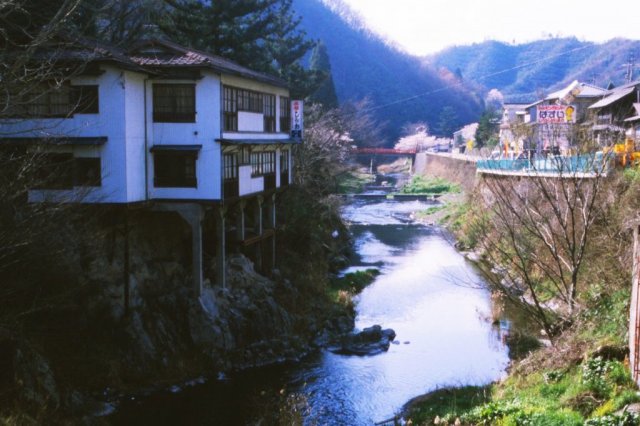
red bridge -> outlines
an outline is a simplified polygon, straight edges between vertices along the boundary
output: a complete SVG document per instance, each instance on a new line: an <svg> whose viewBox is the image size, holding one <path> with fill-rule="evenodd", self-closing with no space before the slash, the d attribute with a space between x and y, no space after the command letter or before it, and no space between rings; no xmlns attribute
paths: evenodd
<svg viewBox="0 0 640 426"><path fill-rule="evenodd" d="M415 155L417 151L416 149L404 149L378 148L358 148L351 151L356 154L368 154L389 155Z"/></svg>

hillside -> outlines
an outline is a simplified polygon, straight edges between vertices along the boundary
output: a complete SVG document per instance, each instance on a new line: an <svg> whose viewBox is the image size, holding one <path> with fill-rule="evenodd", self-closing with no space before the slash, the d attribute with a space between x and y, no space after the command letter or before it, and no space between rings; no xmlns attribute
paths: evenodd
<svg viewBox="0 0 640 426"><path fill-rule="evenodd" d="M635 52L637 57L640 50L640 41L621 39L614 39L602 44L580 41L575 38L554 38L516 45L493 41L449 48L426 58L424 62L438 69L443 68L459 75L466 81L476 82L488 89L497 88L504 94L508 101L519 102L526 102L537 98L537 94L546 93L566 85L575 79L606 87L611 81L616 85L623 83L629 55Z"/></svg>
<svg viewBox="0 0 640 426"><path fill-rule="evenodd" d="M423 63L421 59L402 52L358 25L358 20L346 10L338 13L320 0L294 0L294 8L302 18L301 26L311 38L323 41L327 48L338 98L340 102L369 98L377 109L372 110L376 120L383 125L387 144L392 145L398 137L403 124L414 122L426 122L432 131L437 133L440 113L447 106L454 108L457 116L456 125L460 125L476 120L481 110L480 98L469 91L458 86L455 77L450 73L440 73L434 68ZM445 88L454 84L455 88Z"/></svg>

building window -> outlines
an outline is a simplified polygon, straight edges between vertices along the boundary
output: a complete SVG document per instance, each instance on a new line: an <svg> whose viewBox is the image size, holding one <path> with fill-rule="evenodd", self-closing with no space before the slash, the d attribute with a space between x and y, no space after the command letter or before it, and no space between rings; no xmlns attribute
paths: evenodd
<svg viewBox="0 0 640 426"><path fill-rule="evenodd" d="M71 189L75 186L92 187L97 187L101 186L101 158L86 158L80 157L74 158L72 153L46 153L39 156L37 160L38 166L34 188L38 189L59 190Z"/></svg>
<svg viewBox="0 0 640 426"><path fill-rule="evenodd" d="M289 151L282 151L280 154L280 185L285 186L289 184Z"/></svg>
<svg viewBox="0 0 640 426"><path fill-rule="evenodd" d="M73 111L73 97L71 87L67 85L53 88L42 86L40 93L30 93L26 95L32 98L27 100L18 115L30 117L40 117L44 118L51 117L55 117L62 118L71 115Z"/></svg>
<svg viewBox="0 0 640 426"><path fill-rule="evenodd" d="M238 178L238 157L235 153L233 154L224 154L223 159L223 178L226 180L234 180Z"/></svg>
<svg viewBox="0 0 640 426"><path fill-rule="evenodd" d="M197 187L196 166L197 154L191 151L187 152L173 151L169 152L154 152L154 187L174 187L179 188L186 187L193 188Z"/></svg>
<svg viewBox="0 0 640 426"><path fill-rule="evenodd" d="M101 186L101 158L83 158L79 157L74 159L74 186L98 187Z"/></svg>
<svg viewBox="0 0 640 426"><path fill-rule="evenodd" d="M94 114L98 113L98 86L73 86L66 84L62 85L50 86L46 84L42 84L32 87L16 89L16 93L11 95L14 100L11 111L8 115L24 118L67 118L77 113L90 114Z"/></svg>
<svg viewBox="0 0 640 426"><path fill-rule="evenodd" d="M251 161L250 155L251 151L249 146L244 146L240 148L239 153L239 165L249 165Z"/></svg>
<svg viewBox="0 0 640 426"><path fill-rule="evenodd" d="M280 154L280 169L281 173L283 173L288 172L289 168L289 152L287 151L282 151Z"/></svg>
<svg viewBox="0 0 640 426"><path fill-rule="evenodd" d="M237 89L237 94L238 110L243 111L259 113L263 113L263 94L261 93L248 90L241 89Z"/></svg>
<svg viewBox="0 0 640 426"><path fill-rule="evenodd" d="M280 131L288 133L290 130L291 123L290 112L290 102L289 98L285 97L280 97Z"/></svg>
<svg viewBox="0 0 640 426"><path fill-rule="evenodd" d="M275 95L227 86L223 86L223 131L238 131L238 111L250 112L252 113L263 114L263 132L267 132L272 133L276 132L276 109L277 107ZM289 113L287 108L287 118ZM288 107L288 99L286 102Z"/></svg>
<svg viewBox="0 0 640 426"><path fill-rule="evenodd" d="M195 84L153 84L153 118L154 122L195 122Z"/></svg>
<svg viewBox="0 0 640 426"><path fill-rule="evenodd" d="M271 133L275 133L276 129L276 99L275 95L270 95L266 94L263 96L264 104L264 132Z"/></svg>
<svg viewBox="0 0 640 426"><path fill-rule="evenodd" d="M238 109L237 96L238 89L233 88L225 86L223 89L223 131L238 131L238 118L237 113Z"/></svg>
<svg viewBox="0 0 640 426"><path fill-rule="evenodd" d="M275 152L252 152L250 155L251 160L252 172L252 176L261 176L269 174L275 173Z"/></svg>
<svg viewBox="0 0 640 426"><path fill-rule="evenodd" d="M46 153L38 156L37 161L38 164L34 188L39 189L49 189L53 190L72 189L74 177L73 168L73 155L70 153Z"/></svg>
<svg viewBox="0 0 640 426"><path fill-rule="evenodd" d="M85 85L81 86L73 86L74 106L74 113L85 114L95 114L99 113L99 99L98 95L99 91L97 85Z"/></svg>

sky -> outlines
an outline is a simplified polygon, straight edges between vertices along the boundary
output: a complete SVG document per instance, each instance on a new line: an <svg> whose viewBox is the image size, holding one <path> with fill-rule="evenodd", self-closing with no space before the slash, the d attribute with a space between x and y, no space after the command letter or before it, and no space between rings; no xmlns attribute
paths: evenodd
<svg viewBox="0 0 640 426"><path fill-rule="evenodd" d="M436 52L450 46L470 44L490 39L519 43L556 36L575 36L581 40L601 42L617 37L640 39L640 0L608 0L604 1L576 0L545 0L517 2L512 0L344 0L364 18L368 27L395 42L411 54L424 55Z"/></svg>

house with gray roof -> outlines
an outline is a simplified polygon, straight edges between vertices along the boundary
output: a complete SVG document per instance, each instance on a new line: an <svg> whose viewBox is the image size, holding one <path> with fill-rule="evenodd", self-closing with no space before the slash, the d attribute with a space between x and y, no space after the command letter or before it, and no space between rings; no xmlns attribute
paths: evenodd
<svg viewBox="0 0 640 426"><path fill-rule="evenodd" d="M530 128L526 149L533 149L539 152L567 152L576 146L579 142L576 138L576 125L581 125L588 117L589 107L600 99L607 93L606 89L576 80L567 86L546 96L546 97L524 107L526 115L525 120Z"/></svg>
<svg viewBox="0 0 640 426"><path fill-rule="evenodd" d="M598 101L588 108L594 113L592 129L595 139L599 146L611 146L617 143L622 143L626 140L633 140L640 143L640 130L638 127L640 120L640 111L638 107L640 104L640 81L635 81L610 90Z"/></svg>

